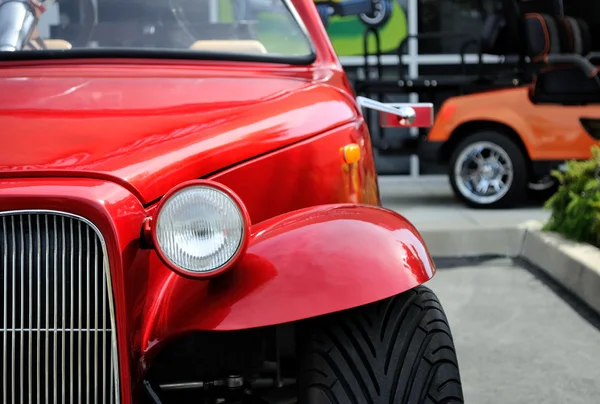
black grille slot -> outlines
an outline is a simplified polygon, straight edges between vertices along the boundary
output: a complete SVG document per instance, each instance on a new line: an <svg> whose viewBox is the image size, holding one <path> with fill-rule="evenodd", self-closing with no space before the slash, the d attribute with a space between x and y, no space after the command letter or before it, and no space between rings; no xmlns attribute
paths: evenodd
<svg viewBox="0 0 600 404"><path fill-rule="evenodd" d="M110 284L103 240L93 225L83 219L63 213L47 212L0 212L0 342L0 392L3 403L118 403L118 371Z"/></svg>

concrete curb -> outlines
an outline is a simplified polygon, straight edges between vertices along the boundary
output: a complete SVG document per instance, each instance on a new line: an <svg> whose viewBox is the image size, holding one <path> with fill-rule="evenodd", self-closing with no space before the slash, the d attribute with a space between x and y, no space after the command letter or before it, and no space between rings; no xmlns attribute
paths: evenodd
<svg viewBox="0 0 600 404"><path fill-rule="evenodd" d="M523 259L539 268L575 295L600 314L600 249L589 245L572 242L555 233L543 232L541 222L531 221L518 226L490 227L474 227L423 229L419 230L432 256L442 258L456 258L495 255Z"/></svg>

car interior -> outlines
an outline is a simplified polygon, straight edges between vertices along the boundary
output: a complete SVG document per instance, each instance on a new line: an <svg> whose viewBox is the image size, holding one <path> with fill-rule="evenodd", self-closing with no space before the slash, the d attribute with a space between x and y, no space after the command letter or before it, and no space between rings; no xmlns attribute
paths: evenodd
<svg viewBox="0 0 600 404"><path fill-rule="evenodd" d="M172 0L165 1L137 0L125 2L110 0L61 0L55 8L42 15L38 24L40 36L44 38L43 45L29 44L28 49L68 50L73 48L114 47L184 49L255 54L268 54L266 46L257 39L256 30L257 22L252 8L241 10L239 6L250 7L245 0L235 0L219 3L230 5L225 11L225 15L231 14L230 18L217 15L211 10L209 1ZM270 7L280 13L285 10L282 1L269 3Z"/></svg>

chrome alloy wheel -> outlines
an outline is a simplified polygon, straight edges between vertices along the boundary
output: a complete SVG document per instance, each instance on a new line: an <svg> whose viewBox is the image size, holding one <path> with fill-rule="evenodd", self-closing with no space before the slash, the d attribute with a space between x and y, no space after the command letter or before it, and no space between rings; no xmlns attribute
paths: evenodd
<svg viewBox="0 0 600 404"><path fill-rule="evenodd" d="M495 143L482 141L470 144L459 154L454 167L454 174L457 187L463 196L473 202L482 205L495 203L505 196L513 182L514 174L512 161L506 151Z"/></svg>

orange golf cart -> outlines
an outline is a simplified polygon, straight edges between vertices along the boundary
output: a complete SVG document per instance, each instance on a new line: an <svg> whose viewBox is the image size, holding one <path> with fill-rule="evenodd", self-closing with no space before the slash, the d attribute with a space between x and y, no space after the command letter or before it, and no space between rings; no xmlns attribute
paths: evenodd
<svg viewBox="0 0 600 404"><path fill-rule="evenodd" d="M565 160L590 158L590 148L600 140L600 80L596 64L600 64L600 32L595 32L600 18L600 2L597 6L586 0L498 0L498 9L487 17L479 39L466 39L464 47L479 45L479 68L483 54L518 57L516 65L501 65L491 72L481 68L478 72L412 77L403 76L402 57L408 38L401 42L398 51L400 58L400 76L395 78L381 74L381 65L369 66L365 57L365 72L376 67L376 79L366 78L357 82L357 93L362 94L378 94L380 99L393 94L419 93L420 100L445 92L459 95L446 99L437 111L433 127L403 141L399 148L379 151L392 154L417 154L421 161L440 163L447 167L452 187L457 197L470 206L487 208L516 206L527 194L549 191L556 185L551 173L552 169L561 167ZM378 120L380 131L402 127L397 123ZM373 35L378 43L378 33L372 30L365 33L365 51L367 35ZM418 40L429 34L412 36Z"/></svg>
<svg viewBox="0 0 600 404"><path fill-rule="evenodd" d="M585 20L563 15L528 13L524 17L525 38L530 60L541 65L530 84L518 87L483 92L450 98L443 103L421 149L421 156L447 164L451 184L456 196L472 207L508 207L520 202L527 191L542 191L552 188L555 183L549 172L561 166L564 161L590 158L590 147L600 141L600 82L597 68L594 63L596 57L588 24Z"/></svg>

